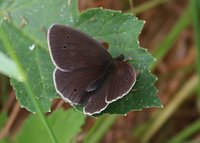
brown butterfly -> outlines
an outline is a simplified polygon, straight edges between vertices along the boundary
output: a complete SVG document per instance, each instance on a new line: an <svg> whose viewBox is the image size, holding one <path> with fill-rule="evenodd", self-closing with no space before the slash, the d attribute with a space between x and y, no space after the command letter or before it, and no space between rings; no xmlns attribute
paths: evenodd
<svg viewBox="0 0 200 143"><path fill-rule="evenodd" d="M125 60L123 54L113 59L108 52L100 43L81 31L65 25L54 24L49 28L48 35L48 42L51 58L53 62L56 67L53 76L56 90L64 100L68 102L72 105L76 105L79 104L83 105L83 112L88 115L92 115L98 113L102 111L111 103L121 98L127 94L131 90L134 85L136 81L137 74L135 69Z"/></svg>

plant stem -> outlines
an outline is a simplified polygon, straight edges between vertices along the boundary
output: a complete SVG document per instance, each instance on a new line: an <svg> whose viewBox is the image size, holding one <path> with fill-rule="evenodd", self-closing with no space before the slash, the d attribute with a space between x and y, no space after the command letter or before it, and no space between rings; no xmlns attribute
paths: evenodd
<svg viewBox="0 0 200 143"><path fill-rule="evenodd" d="M133 0L129 0L129 4L132 11L133 9Z"/></svg>
<svg viewBox="0 0 200 143"><path fill-rule="evenodd" d="M34 105L39 116L47 131L48 132L51 139L53 143L57 143L56 137L55 136L48 122L45 117L45 115L44 115L40 104L34 95L34 94L31 88L30 87L26 72L25 71L23 67L18 59L18 58L14 51L13 50L9 40L8 37L4 31L3 26L1 26L0 29L0 33L2 42L8 53L11 58L15 61L17 65L21 75L23 78L22 82L27 92L29 97L30 97L33 104Z"/></svg>

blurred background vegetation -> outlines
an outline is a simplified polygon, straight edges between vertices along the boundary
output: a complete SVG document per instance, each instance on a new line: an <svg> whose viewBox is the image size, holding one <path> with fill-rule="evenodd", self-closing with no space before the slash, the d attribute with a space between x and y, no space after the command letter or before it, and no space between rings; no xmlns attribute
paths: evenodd
<svg viewBox="0 0 200 143"><path fill-rule="evenodd" d="M120 10L124 13L132 13L141 19L146 21L146 23L139 39L141 46L147 48L150 53L157 59L156 63L152 66L152 71L158 78L156 85L158 89L158 96L161 100L164 106L162 109L145 109L140 112L131 112L126 115L128 116L105 115L97 119L87 118L81 130L71 142L78 142L93 143L97 142L108 143L179 143L187 142L194 143L200 143L200 84L199 84L200 66L200 4L199 0L114 0L79 0L79 7L80 11L93 7L101 7L116 10ZM14 91L10 85L7 77L0 75L0 108L1 112L0 117L0 140L6 139L5 143L8 142L19 132L30 113L24 109L21 109L16 99ZM71 107L67 104L58 99L53 101L52 110L54 111L62 106L66 109Z"/></svg>

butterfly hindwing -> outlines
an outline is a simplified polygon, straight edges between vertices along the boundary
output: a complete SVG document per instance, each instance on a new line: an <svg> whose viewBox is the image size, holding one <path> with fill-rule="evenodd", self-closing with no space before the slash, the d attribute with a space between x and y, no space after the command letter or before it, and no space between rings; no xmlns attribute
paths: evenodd
<svg viewBox="0 0 200 143"><path fill-rule="evenodd" d="M85 114L91 115L99 113L105 109L108 105L108 104L105 99L106 99L106 97L108 93L111 81L110 77L108 77L104 82L101 87L97 91L90 95L89 99L88 100L85 104L83 110Z"/></svg>
<svg viewBox="0 0 200 143"><path fill-rule="evenodd" d="M127 61L123 61L125 62L121 62L116 68L114 74L113 72L113 76L110 87L109 88L109 92L106 98L106 102L110 103L117 100L117 99L121 98L129 92L134 85L136 81L136 78L137 74L135 70L132 67Z"/></svg>
<svg viewBox="0 0 200 143"><path fill-rule="evenodd" d="M57 91L61 96L62 98L72 104L80 104L85 100L81 99L85 97L82 96L85 96L85 91L88 85L100 76L103 71L103 67L97 67L95 68L74 71L72 72L65 72L58 69L55 69L54 74L54 83Z"/></svg>

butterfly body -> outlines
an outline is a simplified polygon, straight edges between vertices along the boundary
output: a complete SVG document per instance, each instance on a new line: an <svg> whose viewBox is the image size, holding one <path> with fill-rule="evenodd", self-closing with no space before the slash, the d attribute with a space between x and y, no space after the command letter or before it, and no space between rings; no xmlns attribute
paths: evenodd
<svg viewBox="0 0 200 143"><path fill-rule="evenodd" d="M113 58L108 52L100 43L81 31L67 26L55 24L49 29L48 34L48 41L50 53L53 62L56 68L54 72L54 82L56 90L63 99L73 105L82 104L84 113L88 115L92 115L98 113L102 111L111 103L121 98L127 94L131 89L135 83L137 74L133 67L125 60L123 55L118 56L117 58Z"/></svg>

